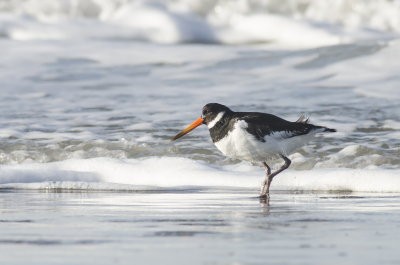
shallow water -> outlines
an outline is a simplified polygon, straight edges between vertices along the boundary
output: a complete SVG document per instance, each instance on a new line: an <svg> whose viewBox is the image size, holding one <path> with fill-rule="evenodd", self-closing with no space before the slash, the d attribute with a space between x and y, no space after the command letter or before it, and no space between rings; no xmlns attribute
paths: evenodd
<svg viewBox="0 0 400 265"><path fill-rule="evenodd" d="M203 105L210 102L219 102L237 111L255 111L271 113L294 121L301 115L309 116L312 123L337 129L338 133L321 135L289 158L293 160L291 168L297 170L328 168L399 169L400 128L398 59L400 52L398 16L394 15L399 8L398 1L359 1L332 5L315 1L304 2L295 0L266 2L246 1L239 3L184 1L143 2L137 1L87 1L80 3L71 0L59 1L32 1L6 0L0 6L0 49L7 52L0 53L0 78L2 92L0 98L0 164L8 165L51 162L104 157L123 159L147 159L151 157L182 157L206 162L213 166L226 166L238 164L238 160L224 158L211 142L206 128L200 128L171 145L169 139L199 116ZM235 44L248 44L241 46L214 45L232 43L225 39L236 40ZM213 45L203 45L208 36L214 38ZM280 161L271 161L271 165L278 169ZM270 27L280 29L279 34ZM254 41L259 45L250 45Z"/></svg>
<svg viewBox="0 0 400 265"><path fill-rule="evenodd" d="M400 127L398 77L398 62L390 59L400 54L400 45L399 41L362 43L303 50L270 50L258 46L242 47L191 45L166 45L87 40L83 42L76 41L58 42L41 41L19 42L8 40L0 40L0 45L9 52L1 55L4 69L0 78L5 85L0 102L1 119L0 124L0 163L7 164L45 163L73 159L82 159L102 157L145 159L152 157L184 157L218 166L234 165L241 161L225 158L212 144L206 128L201 127L178 141L170 144L169 139L200 116L202 106L210 101L222 103L238 111L255 111L272 113L290 120L296 120L302 114L310 117L312 123L338 129L338 133L320 135L308 145L289 157L293 160L292 169L303 170L324 168L399 169ZM280 161L271 161L273 168L279 167ZM44 53L36 52L46 48Z"/></svg>
<svg viewBox="0 0 400 265"><path fill-rule="evenodd" d="M400 230L398 223L400 212L399 195L360 193L274 193L270 207L263 206L250 190L229 190L150 192L47 192L3 190L0 194L1 215L0 224L0 260L2 264L26 264L27 260L32 264L128 264L135 263L158 264L167 260L168 264L266 264L338 264L352 264L356 263L371 264L397 264L400 260L397 249Z"/></svg>

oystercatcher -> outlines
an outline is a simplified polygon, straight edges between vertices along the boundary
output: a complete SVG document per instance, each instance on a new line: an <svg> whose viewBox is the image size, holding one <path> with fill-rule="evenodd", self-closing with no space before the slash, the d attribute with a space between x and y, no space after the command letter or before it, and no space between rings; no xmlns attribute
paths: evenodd
<svg viewBox="0 0 400 265"><path fill-rule="evenodd" d="M336 130L321 126L309 124L309 120L302 115L297 121L293 122L288 121L271 114L254 112L235 112L226 106L216 103L209 103L203 107L203 111L201 117L170 140L173 141L183 136L202 124L207 124L212 140L218 149L226 156L246 161L259 162L264 166L266 173L266 178L263 183L261 189L260 197L269 200L269 188L274 177L289 167L292 161L287 156L299 148L303 146L313 138L315 134L322 132L336 132ZM270 168L265 161L281 157L285 163L281 168L272 173Z"/></svg>

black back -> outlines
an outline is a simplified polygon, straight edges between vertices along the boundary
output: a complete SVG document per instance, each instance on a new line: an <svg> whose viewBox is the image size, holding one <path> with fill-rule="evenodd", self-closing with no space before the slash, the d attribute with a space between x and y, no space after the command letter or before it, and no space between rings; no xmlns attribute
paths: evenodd
<svg viewBox="0 0 400 265"><path fill-rule="evenodd" d="M308 123L308 120L304 121L300 119L296 122L291 122L283 119L271 114L254 112L235 112L223 105L216 103L209 103L203 109L203 113L204 123L207 124L213 120L221 111L225 111L225 113L221 120L215 124L215 126L210 129L210 134L213 142L217 142L226 136L229 132L233 130L236 122L242 120L244 120L248 125L246 130L258 140L265 143L265 136L269 136L277 132L286 132L286 134L280 134L282 138L289 138L301 135L305 135L314 130L324 128L324 132L335 132L336 130L320 126L316 126Z"/></svg>

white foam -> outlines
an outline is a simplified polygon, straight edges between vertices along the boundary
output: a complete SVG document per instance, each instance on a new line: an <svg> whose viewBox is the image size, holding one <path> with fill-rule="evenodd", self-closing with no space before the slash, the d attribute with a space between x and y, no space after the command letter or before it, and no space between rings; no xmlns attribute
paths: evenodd
<svg viewBox="0 0 400 265"><path fill-rule="evenodd" d="M342 169L327 169L323 170L301 171L286 173L283 178L281 175L275 178L273 183L274 189L283 190L292 190L296 189L301 190L320 190L327 191L331 190L342 191L355 191L378 192L400 192L400 170L348 169L340 168Z"/></svg>
<svg viewBox="0 0 400 265"><path fill-rule="evenodd" d="M394 36L393 32L400 32L400 23L398 18L399 6L394 2L381 0L375 1L360 1L352 5L344 1L337 3L311 1L305 4L300 0L272 1L261 4L250 0L238 1L202 1L198 0L158 1L133 1L111 0L82 1L68 0L59 1L39 0L24 1L19 0L3 0L4 4L0 6L0 34L15 40L72 39L98 38L140 40L162 43L184 43L188 42L209 43L242 44L266 42L295 47L312 47ZM374 32L366 27L376 28Z"/></svg>
<svg viewBox="0 0 400 265"><path fill-rule="evenodd" d="M360 145L351 145L346 147L340 151L339 151L337 155L344 156L354 156L356 155L358 150L362 148Z"/></svg>
<svg viewBox="0 0 400 265"><path fill-rule="evenodd" d="M254 14L256 15L244 16L240 15L240 16L232 18L232 30L227 34L220 34L221 40L225 43L235 44L257 42L276 42L287 45L297 47L311 47L333 45L351 41L339 36L331 33L323 29L315 27L309 23L277 15L267 14Z"/></svg>
<svg viewBox="0 0 400 265"><path fill-rule="evenodd" d="M391 120L385 120L382 127L384 128L388 128L396 130L400 130L400 122L398 122Z"/></svg>
<svg viewBox="0 0 400 265"><path fill-rule="evenodd" d="M111 20L122 24L122 25L131 27L137 31L140 36L137 37L146 40L162 43L196 42L215 43L216 41L212 28L203 20L194 15L178 13L170 11L166 5L154 2L144 2L140 3L134 3L123 6L113 15Z"/></svg>
<svg viewBox="0 0 400 265"><path fill-rule="evenodd" d="M76 159L53 163L37 164L24 164L12 166L0 166L0 188L31 189L50 189L55 188L93 190L149 190L216 187L253 188L257 191L265 175L264 169L245 166L234 166L218 167L206 163L184 158L150 158L143 160L122 160L107 158L99 158L83 160ZM375 192L400 192L400 170L380 170L330 169L321 169L319 170L299 171L287 170L274 179L272 190L341 190Z"/></svg>

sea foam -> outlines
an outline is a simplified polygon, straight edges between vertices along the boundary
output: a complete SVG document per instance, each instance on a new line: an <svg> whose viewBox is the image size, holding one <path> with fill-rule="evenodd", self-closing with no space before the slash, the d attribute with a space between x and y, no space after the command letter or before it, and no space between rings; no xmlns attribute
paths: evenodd
<svg viewBox="0 0 400 265"><path fill-rule="evenodd" d="M119 39L147 41L161 43L185 43L189 42L204 43L244 44L265 42L297 47L315 47L323 45L332 45L360 40L397 36L400 29L398 14L400 9L397 1L358 1L352 4L347 1L331 2L291 0L279 1L201 1L197 0L159 1L133 1L111 0L82 1L68 0L33 0L29 1L15 0L3 0L0 6L0 35L16 40L30 40L45 39L49 40L97 38L104 39Z"/></svg>
<svg viewBox="0 0 400 265"><path fill-rule="evenodd" d="M214 187L223 188L248 188L258 190L265 176L264 170L260 167L256 167L244 164L233 165L220 167L203 162L185 158L164 157L160 158L149 158L142 160L130 159L122 160L109 158L73 159L60 162L37 164L23 164L12 166L1 165L0 182L0 188L29 189L67 189L90 190L139 190L201 189ZM348 169L319 169L304 171L287 170L274 179L271 189L291 191L300 190L386 192L400 192L400 170Z"/></svg>

